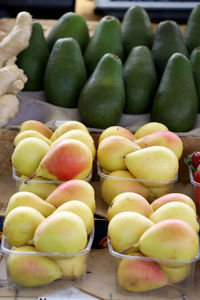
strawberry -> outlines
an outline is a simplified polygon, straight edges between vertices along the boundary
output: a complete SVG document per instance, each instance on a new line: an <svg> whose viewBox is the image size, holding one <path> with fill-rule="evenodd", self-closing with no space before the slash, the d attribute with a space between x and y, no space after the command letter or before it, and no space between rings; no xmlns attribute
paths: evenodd
<svg viewBox="0 0 200 300"><path fill-rule="evenodd" d="M200 183L200 166L199 164L195 172L193 177L194 181Z"/></svg>
<svg viewBox="0 0 200 300"><path fill-rule="evenodd" d="M195 172L197 167L200 163L200 151L197 151L193 152L194 153L188 155L188 157L184 159L184 161L189 167L190 165L193 171L194 172Z"/></svg>
<svg viewBox="0 0 200 300"><path fill-rule="evenodd" d="M192 164L196 169L200 163L200 151L196 151L198 152L194 152L192 156Z"/></svg>

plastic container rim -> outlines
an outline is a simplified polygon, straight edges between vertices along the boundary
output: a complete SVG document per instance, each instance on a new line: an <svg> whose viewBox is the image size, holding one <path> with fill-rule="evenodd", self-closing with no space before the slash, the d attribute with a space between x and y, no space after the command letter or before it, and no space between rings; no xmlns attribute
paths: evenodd
<svg viewBox="0 0 200 300"><path fill-rule="evenodd" d="M107 240L109 252L111 255L119 259L137 260L154 261L160 263L176 263L180 264L185 263L192 263L198 261L200 258L200 247L199 247L197 255L192 259L186 259L188 260L181 259L177 259L159 258L155 257L139 256L135 256L121 253L114 250L111 244L111 242L108 235L107 236Z"/></svg>
<svg viewBox="0 0 200 300"><path fill-rule="evenodd" d="M191 166L189 166L189 172L190 182L194 185L200 187L200 183L199 183L195 181L194 182L193 174Z"/></svg>
<svg viewBox="0 0 200 300"><path fill-rule="evenodd" d="M69 180L63 181L57 181L45 179L44 180L42 179L43 180L35 179L30 179L22 178L18 176L15 168L13 166L12 168L12 178L16 180L17 181L26 183L31 182L49 183L57 184L61 184L65 182L69 181ZM85 179L80 179L88 182L92 179L92 169L90 173ZM78 178L74 178L70 180L72 180L74 179L78 179Z"/></svg>
<svg viewBox="0 0 200 300"><path fill-rule="evenodd" d="M14 250L7 248L5 244L6 240L6 239L3 233L1 243L1 249L2 253L8 254L25 255L44 256L48 256L46 257L53 256L65 258L69 258L73 256L77 256L81 255L88 254L91 249L94 238L94 236L95 230L93 226L93 229L89 237L88 243L86 248L80 251L71 253L67 253L45 252L27 251L20 251Z"/></svg>
<svg viewBox="0 0 200 300"><path fill-rule="evenodd" d="M97 160L97 172L99 176L104 178L105 179L109 179L107 178L114 180L121 180L130 181L134 181L142 183L150 183L167 184L174 183L178 181L178 173L175 178L169 181L156 181L144 179L130 178L110 176L103 173L101 171L99 162Z"/></svg>

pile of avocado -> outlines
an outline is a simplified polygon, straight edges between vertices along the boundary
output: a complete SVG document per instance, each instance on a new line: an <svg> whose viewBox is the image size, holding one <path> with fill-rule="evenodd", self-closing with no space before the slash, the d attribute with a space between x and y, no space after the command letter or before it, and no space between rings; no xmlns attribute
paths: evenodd
<svg viewBox="0 0 200 300"><path fill-rule="evenodd" d="M171 19L159 22L155 33L148 14L144 9L138 6L130 7L123 16L122 24L115 16L104 16L98 23L94 33L90 38L87 23L83 17L73 12L67 12L57 21L45 39L42 25L37 21L33 21L32 34L28 48L19 54L17 58L17 63L24 71L28 78L24 90L29 91L44 90L47 101L52 104L67 108L78 108L82 121L86 126L103 129L116 124L122 114L149 114L150 120L163 123L173 132L186 132L193 128L197 115L200 110L200 47L200 4L191 11L184 33L182 33L177 23Z"/></svg>

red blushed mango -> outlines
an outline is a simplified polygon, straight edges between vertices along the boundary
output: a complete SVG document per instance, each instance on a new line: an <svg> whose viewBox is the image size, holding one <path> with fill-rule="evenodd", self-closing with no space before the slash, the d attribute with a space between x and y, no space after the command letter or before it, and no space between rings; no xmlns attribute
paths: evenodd
<svg viewBox="0 0 200 300"><path fill-rule="evenodd" d="M112 201L117 195L122 193L125 192L134 192L139 194L145 198L146 200L148 197L148 188L131 175L131 173L125 170L117 170L110 173L109 172L109 176L102 181L101 190L101 194L104 201L106 204L110 205Z"/></svg>
<svg viewBox="0 0 200 300"><path fill-rule="evenodd" d="M73 179L63 183L58 187L50 194L46 200L46 202L47 202L53 205L57 208L58 207L66 202L73 200L78 200L83 202L89 206L93 213L95 212L95 193L93 188L90 183L86 181L77 179Z"/></svg>
<svg viewBox="0 0 200 300"><path fill-rule="evenodd" d="M118 266L117 275L117 279L120 286L125 289L132 292L143 292L159 288L164 286L168 284L168 278L159 266L159 265L154 262L137 259L129 259L123 258Z"/></svg>
<svg viewBox="0 0 200 300"><path fill-rule="evenodd" d="M124 155L128 154L128 153L136 151L140 149L140 145L139 147L134 141L132 141L125 137L121 136L111 136L104 138L100 143L97 150L97 157L100 164L102 168L103 168L110 171L119 170L126 170L127 168L124 161Z"/></svg>
<svg viewBox="0 0 200 300"><path fill-rule="evenodd" d="M194 230L189 224L182 220L176 219L167 219L159 222L155 224L145 231L141 237L138 243L139 249L144 255L151 257L172 259L174 262L162 262L162 265L165 265L169 267L180 267L186 264L176 260L185 260L194 259L198 252L199 244L198 234Z"/></svg>
<svg viewBox="0 0 200 300"><path fill-rule="evenodd" d="M46 125L39 121L35 120L28 120L24 122L20 125L20 132L27 130L34 130L39 132L48 138L52 137L53 131L46 126Z"/></svg>
<svg viewBox="0 0 200 300"><path fill-rule="evenodd" d="M164 146L172 150L176 155L178 159L180 159L183 151L183 144L179 136L173 132L169 131L156 131L141 138L136 140L135 143L139 145L142 148L144 148L152 146Z"/></svg>
<svg viewBox="0 0 200 300"><path fill-rule="evenodd" d="M98 143L99 143L105 138L109 136L123 136L131 140L131 141L135 141L136 139L135 135L128 129L124 127L120 126L111 126L107 128L106 128L100 135Z"/></svg>
<svg viewBox="0 0 200 300"><path fill-rule="evenodd" d="M153 210L154 211L161 207L163 205L167 203L175 201L182 202L189 205L190 206L196 211L196 208L194 203L192 199L188 196L184 194L180 193L168 193L158 198L150 204Z"/></svg>
<svg viewBox="0 0 200 300"><path fill-rule="evenodd" d="M93 161L91 152L87 146L80 141L72 139L67 139L69 140L64 140L52 147L43 158L36 172L36 176L40 176L47 179L54 180L59 180L64 181L77 178L78 179L84 179L88 176L91 171L92 167L92 163Z"/></svg>
<svg viewBox="0 0 200 300"><path fill-rule="evenodd" d="M89 133L89 131L86 126L82 123L78 121L74 120L70 120L63 123L59 126L57 128L54 132L52 136L51 137L51 141L53 142L59 137L66 132L70 131L71 130L77 129L82 130L88 133Z"/></svg>

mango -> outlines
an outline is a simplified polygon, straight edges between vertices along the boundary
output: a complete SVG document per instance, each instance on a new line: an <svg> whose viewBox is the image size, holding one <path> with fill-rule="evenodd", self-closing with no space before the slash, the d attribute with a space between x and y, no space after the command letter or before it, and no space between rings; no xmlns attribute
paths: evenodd
<svg viewBox="0 0 200 300"><path fill-rule="evenodd" d="M37 120L29 120L22 122L19 129L19 133L20 132L27 130L35 130L39 132L48 138L50 138L52 136L53 132L52 130L48 128L45 124Z"/></svg>
<svg viewBox="0 0 200 300"><path fill-rule="evenodd" d="M115 170L117 171L110 172L108 176L104 179L102 178L101 190L101 194L104 201L109 205L116 196L121 193L126 192L133 192L137 193L141 195L146 199L148 196L148 188L137 180L129 171L123 170Z"/></svg>
<svg viewBox="0 0 200 300"><path fill-rule="evenodd" d="M152 186L158 185L158 181L169 181L174 179L178 171L179 163L177 157L174 152L166 147L162 146L149 146L151 147L144 148L140 150L130 153L125 156L125 163L129 171L138 179L143 179L147 181L143 182L147 185Z"/></svg>
<svg viewBox="0 0 200 300"><path fill-rule="evenodd" d="M8 242L9 242L13 245L18 247L25 243L28 243L33 238L35 230L38 226L45 218L39 211L34 208L26 206L20 206L15 208L14 208L9 212L5 218L3 228L3 232Z"/></svg>
<svg viewBox="0 0 200 300"><path fill-rule="evenodd" d="M133 292L143 292L152 290L160 288L168 284L168 279L166 275L163 271L159 266L159 265L152 261L148 261L140 259L127 259L125 258L121 260L117 270L117 280L120 286L126 290Z"/></svg>
<svg viewBox="0 0 200 300"><path fill-rule="evenodd" d="M196 213L196 208L194 202L188 195L181 193L169 193L167 194L162 196L158 198L153 202L152 202L151 206L153 210L154 211L158 209L160 207L166 203L168 203L174 201L179 201L189 205L193 208Z"/></svg>
<svg viewBox="0 0 200 300"><path fill-rule="evenodd" d="M169 131L156 131L156 132L149 134L141 138L136 140L135 143L139 145L141 148L145 148L151 146L164 146L172 150L176 155L179 161L180 157L181 158L183 151L183 144L181 139L176 133Z"/></svg>
<svg viewBox="0 0 200 300"><path fill-rule="evenodd" d="M121 136L109 136L111 137L104 138L99 145L97 151L97 157L98 161L103 168L110 171L127 169L125 162L123 158L126 154L139 150L141 148L133 141L132 141L125 137Z"/></svg>
<svg viewBox="0 0 200 300"><path fill-rule="evenodd" d="M87 243L87 234L84 222L78 215L72 212L68 211L61 211L47 217L36 229L34 235L33 241L37 251L53 252L60 253L70 253L77 252L82 250L86 247Z"/></svg>
<svg viewBox="0 0 200 300"><path fill-rule="evenodd" d="M65 121L65 122L58 126L51 137L51 141L53 142L60 136L64 133L69 131L70 130L77 129L85 131L88 133L90 133L89 132L86 126L81 122L74 120L68 120L70 121Z"/></svg>
<svg viewBox="0 0 200 300"><path fill-rule="evenodd" d="M46 202L42 199L33 193L24 191L25 192L17 192L15 193L9 198L7 207L5 212L5 216L7 216L10 211L15 208L21 206L25 206L32 207L39 211L44 217L46 217L55 211L56 208L52 205L51 204Z"/></svg>
<svg viewBox="0 0 200 300"><path fill-rule="evenodd" d="M90 183L86 181L77 179L73 179L63 183L58 187L50 194L46 200L46 202L51 204L55 206L56 208L60 206L66 202L73 200L78 200L83 202L88 205L92 212L94 213L95 211L95 193L94 189Z"/></svg>
<svg viewBox="0 0 200 300"><path fill-rule="evenodd" d="M39 138L33 137L27 137L27 138L20 141L15 148L11 158L13 166L18 174L24 175L29 177L30 176L35 172L40 163L42 159L48 151L49 149L49 145L45 142Z"/></svg>
<svg viewBox="0 0 200 300"><path fill-rule="evenodd" d="M67 139L69 140L64 140L50 148L46 154L41 161L34 175L36 176L40 176L47 179L54 180L58 180L63 181L77 178L78 179L83 179L87 178L90 173L92 169L92 163L93 161L91 152L85 144L80 141L73 139Z"/></svg>
<svg viewBox="0 0 200 300"><path fill-rule="evenodd" d="M113 200L110 205L108 209L107 216L108 214L108 220L110 220L117 214L124 211L134 211L139 213L147 217L151 217L150 216L153 212L153 210L150 205L148 201L142 196L136 193L132 192L123 192L125 193L118 194Z"/></svg>
<svg viewBox="0 0 200 300"><path fill-rule="evenodd" d="M105 138L109 136L123 136L131 140L131 141L135 141L136 137L135 136L129 129L122 126L119 126L115 125L113 126L109 126L108 128L104 129L102 133L100 134L98 143L99 143Z"/></svg>
<svg viewBox="0 0 200 300"><path fill-rule="evenodd" d="M108 227L108 232L111 243L114 250L120 252L122 251L125 252L135 245L137 243L144 232L153 225L153 222L148 218L139 213L131 211L124 211L126 212L121 212L115 215L110 221ZM135 251L137 251L137 248L135 248Z"/></svg>
<svg viewBox="0 0 200 300"><path fill-rule="evenodd" d="M39 255L33 255L32 252L37 252L34 246L24 246L13 249L19 251L26 252L30 252L30 254L26 254L22 255L13 253L9 255L7 262L7 270L9 275L15 283L23 286L30 287L35 287L44 285L49 284L55 280L61 278L61 271L58 265L51 258Z"/></svg>
<svg viewBox="0 0 200 300"><path fill-rule="evenodd" d="M139 249L143 254L151 257L172 259L175 262L162 262L162 265L165 265L169 267L180 267L186 264L175 260L188 260L193 259L197 254L199 246L199 242L197 233L194 230L189 224L182 220L176 219L168 219L159 222L155 224L145 231L142 235L137 245Z"/></svg>
<svg viewBox="0 0 200 300"><path fill-rule="evenodd" d="M148 122L141 126L136 130L135 135L136 139L142 138L142 137L157 131L168 131L168 130L167 126L159 122Z"/></svg>

